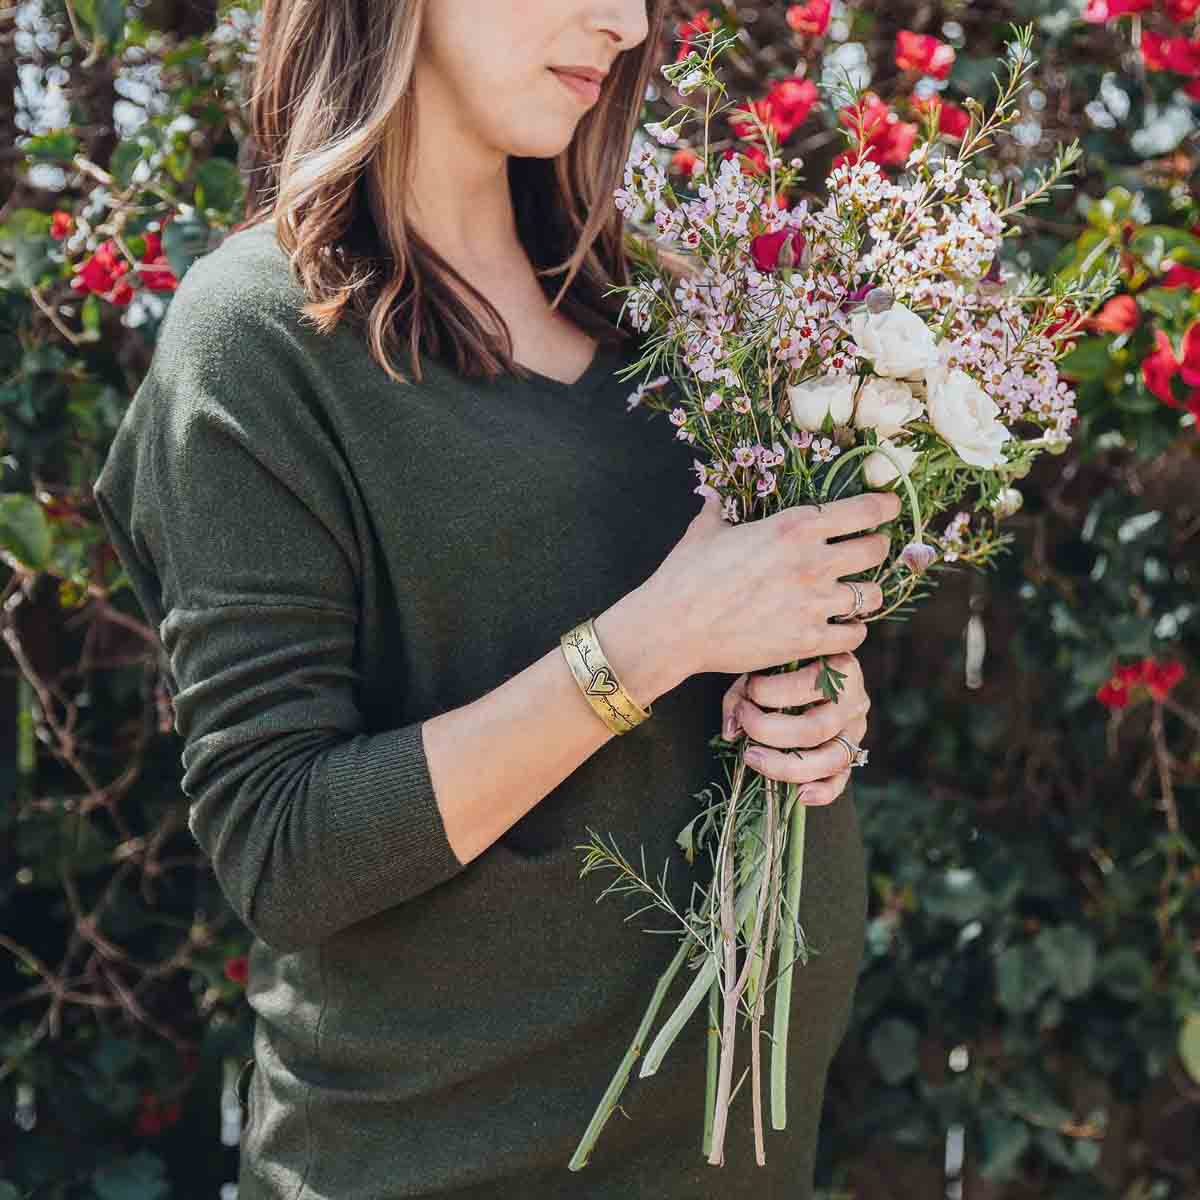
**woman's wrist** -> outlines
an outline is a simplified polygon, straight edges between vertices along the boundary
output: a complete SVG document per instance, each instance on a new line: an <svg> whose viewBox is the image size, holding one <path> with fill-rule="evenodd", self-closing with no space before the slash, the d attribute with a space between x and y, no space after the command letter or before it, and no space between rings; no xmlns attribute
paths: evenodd
<svg viewBox="0 0 1200 1200"><path fill-rule="evenodd" d="M606 658L626 691L641 707L649 707L657 698L680 684L692 673L686 650L675 635L675 627L661 598L646 583L627 594L594 618L593 625Z"/></svg>

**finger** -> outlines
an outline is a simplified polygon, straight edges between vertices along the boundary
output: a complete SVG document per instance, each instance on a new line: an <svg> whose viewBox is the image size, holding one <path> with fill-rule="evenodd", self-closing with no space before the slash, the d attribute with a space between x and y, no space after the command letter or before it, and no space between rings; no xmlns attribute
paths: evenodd
<svg viewBox="0 0 1200 1200"><path fill-rule="evenodd" d="M747 750L747 762L761 773L792 782L811 782L827 780L847 768L847 754L840 742L833 741L811 749L793 750L781 750L756 744ZM762 751L762 769L757 765L759 754L751 755L750 750Z"/></svg>
<svg viewBox="0 0 1200 1200"><path fill-rule="evenodd" d="M750 699L744 698L740 701L736 713L741 726L754 742L782 749L813 749L832 739L836 734L844 732L846 726L864 716L869 706L869 698L863 693L850 698L841 698L838 702L822 701L799 715L759 709Z"/></svg>
<svg viewBox="0 0 1200 1200"><path fill-rule="evenodd" d="M736 713L739 702L746 694L747 688L748 675L744 673L727 689L722 701L722 728L724 740L732 740L736 737L738 729L738 719Z"/></svg>
<svg viewBox="0 0 1200 1200"><path fill-rule="evenodd" d="M826 610L829 616L844 617L850 615L854 608L856 598L853 590L845 580L837 580L829 590L829 602ZM881 584L868 580L855 580L863 595L863 603L856 614L876 611L883 606L884 599Z"/></svg>
<svg viewBox="0 0 1200 1200"><path fill-rule="evenodd" d="M824 695L818 684L822 663L817 661L791 671L772 674L750 674L745 685L745 695L760 708L787 708L824 700ZM847 677L848 682L842 685L846 691L863 688L861 664L852 652L843 651L838 653L823 655L825 665Z"/></svg>
<svg viewBox="0 0 1200 1200"><path fill-rule="evenodd" d="M817 684L821 663L815 662L791 671L774 674L750 674L746 679L744 695L760 708L784 708L809 703L823 696ZM846 669L838 664L838 660L847 662L854 657L846 652L827 660L840 671Z"/></svg>
<svg viewBox="0 0 1200 1200"><path fill-rule="evenodd" d="M870 492L821 504L801 506L806 516L805 528L814 537L827 539L874 528L897 518L901 508L901 500L897 493L890 491Z"/></svg>
<svg viewBox="0 0 1200 1200"><path fill-rule="evenodd" d="M808 805L820 806L832 803L845 789L849 781L851 773L849 769L831 778L807 784L804 788L803 802Z"/></svg>
<svg viewBox="0 0 1200 1200"><path fill-rule="evenodd" d="M887 531L856 536L827 546L825 563L832 578L839 579L875 569L886 561L891 547L891 539Z"/></svg>

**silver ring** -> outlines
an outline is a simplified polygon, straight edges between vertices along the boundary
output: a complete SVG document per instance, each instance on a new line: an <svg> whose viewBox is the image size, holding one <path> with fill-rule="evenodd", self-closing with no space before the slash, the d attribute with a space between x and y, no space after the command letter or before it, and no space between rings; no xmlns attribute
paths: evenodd
<svg viewBox="0 0 1200 1200"><path fill-rule="evenodd" d="M850 619L856 616L863 608L865 604L865 594L863 590L857 582L849 580L839 581L850 587L853 591L855 600L852 610L848 613L842 614L843 619Z"/></svg>
<svg viewBox="0 0 1200 1200"><path fill-rule="evenodd" d="M836 734L833 739L842 743L850 757L848 764L849 768L866 765L868 761L869 751L841 734Z"/></svg>

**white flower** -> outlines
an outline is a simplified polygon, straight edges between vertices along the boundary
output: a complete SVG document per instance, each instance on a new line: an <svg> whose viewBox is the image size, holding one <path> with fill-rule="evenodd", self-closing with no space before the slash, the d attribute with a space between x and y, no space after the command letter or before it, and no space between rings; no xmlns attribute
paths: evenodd
<svg viewBox="0 0 1200 1200"><path fill-rule="evenodd" d="M873 313L861 305L851 316L849 322L852 335L865 356L870 359L877 374L894 378L915 375L938 364L937 352L933 334L921 319L903 304L895 303L884 312Z"/></svg>
<svg viewBox="0 0 1200 1200"><path fill-rule="evenodd" d="M854 416L854 425L860 429L874 428L881 438L891 437L901 432L907 422L924 414L924 405L905 384L896 380L872 377L866 380L860 388Z"/></svg>
<svg viewBox="0 0 1200 1200"><path fill-rule="evenodd" d="M997 466L1005 462L1001 446L1012 437L1010 432L997 418L1000 409L981 387L962 370L938 367L926 373L930 422L963 461L971 465L986 468Z"/></svg>
<svg viewBox="0 0 1200 1200"><path fill-rule="evenodd" d="M787 388L793 422L800 429L820 431L826 414L831 415L834 425L844 425L849 423L852 414L856 379L848 374L832 374L805 381Z"/></svg>
<svg viewBox="0 0 1200 1200"><path fill-rule="evenodd" d="M899 477L899 472L892 459L877 449L865 457L863 468L864 478L871 487L883 487ZM886 438L881 438L878 444L890 452L900 463L906 473L910 473L920 455L918 451L906 445L899 445Z"/></svg>

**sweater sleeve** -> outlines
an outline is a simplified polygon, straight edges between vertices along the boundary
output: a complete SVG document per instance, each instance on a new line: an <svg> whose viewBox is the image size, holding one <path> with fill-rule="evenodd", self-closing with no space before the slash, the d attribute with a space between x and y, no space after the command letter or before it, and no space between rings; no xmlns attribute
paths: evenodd
<svg viewBox="0 0 1200 1200"><path fill-rule="evenodd" d="M464 869L450 846L434 793L419 722L369 733L356 699L361 678L356 653L360 552L349 505L347 468L305 384L294 333L266 307L198 288L202 280L187 278L170 307L154 355L94 487L97 506L139 601L160 636L180 736L190 831L210 859L222 891L252 933L279 951L295 951L323 941L342 928L420 895Z"/></svg>

